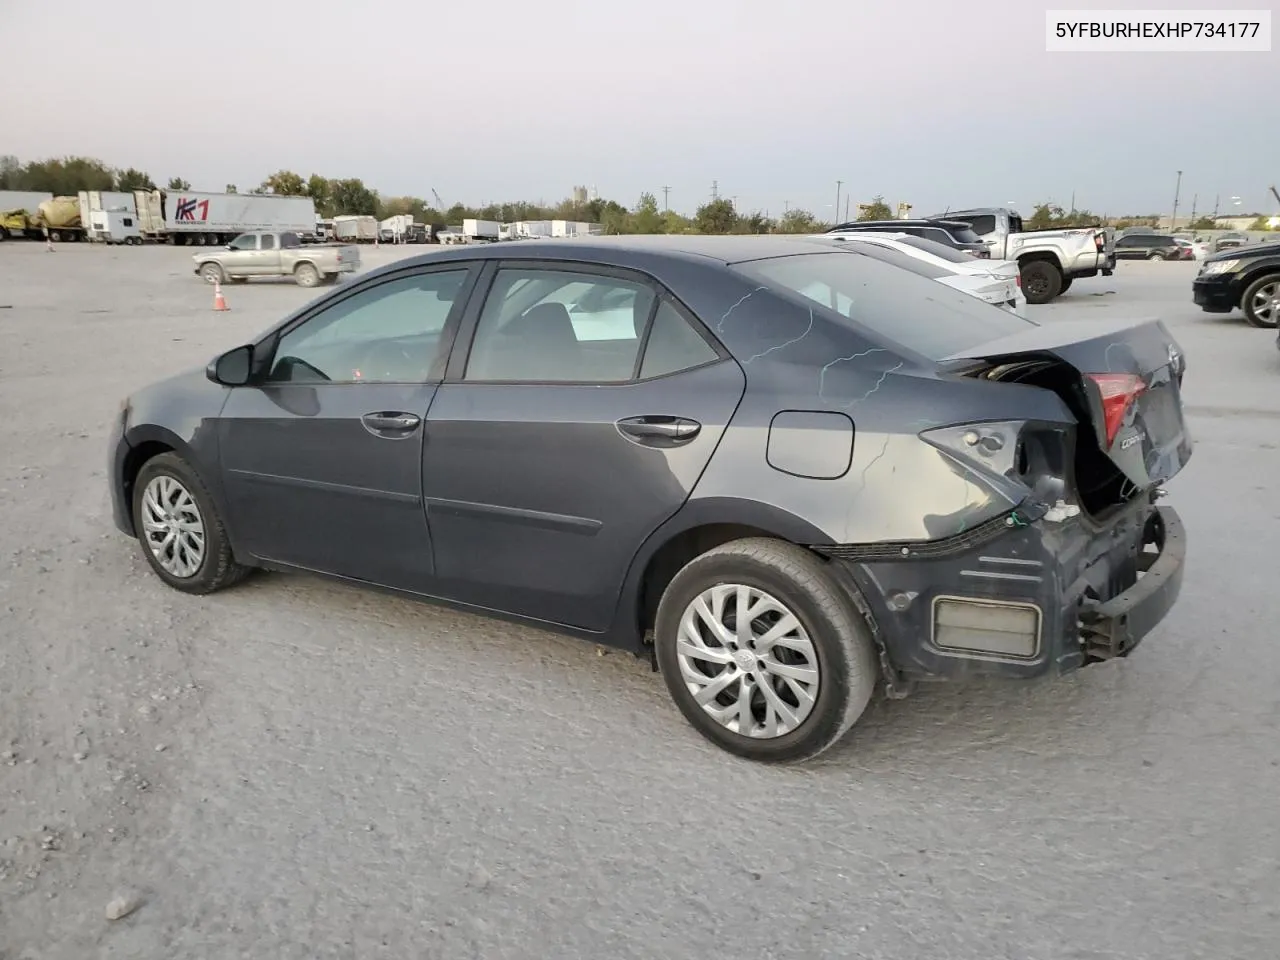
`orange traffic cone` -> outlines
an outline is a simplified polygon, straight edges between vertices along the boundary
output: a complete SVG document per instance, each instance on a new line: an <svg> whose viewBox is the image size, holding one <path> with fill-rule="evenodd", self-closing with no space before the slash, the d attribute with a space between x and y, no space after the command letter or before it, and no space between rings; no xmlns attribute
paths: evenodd
<svg viewBox="0 0 1280 960"><path fill-rule="evenodd" d="M221 286L219 281L215 281L214 288L214 301L213 310L217 312L230 311L222 291Z"/></svg>

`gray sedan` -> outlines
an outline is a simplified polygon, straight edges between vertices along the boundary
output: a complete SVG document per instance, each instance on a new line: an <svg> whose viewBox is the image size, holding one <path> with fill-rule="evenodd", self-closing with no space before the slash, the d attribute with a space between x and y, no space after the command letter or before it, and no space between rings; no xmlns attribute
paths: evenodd
<svg viewBox="0 0 1280 960"><path fill-rule="evenodd" d="M198 595L232 585L256 569L307 571L552 628L651 658L689 722L720 747L757 760L800 760L826 750L859 718L877 687L898 698L922 680L992 675L1025 679L1127 654L1175 605L1186 546L1177 512L1155 501L1192 454L1181 411L1182 354L1161 323L1037 325L846 245L773 237L649 237L457 247L401 261L319 297L260 336L199 368L141 390L123 403L111 442L109 480L117 527L136 539L157 576L174 588Z"/></svg>

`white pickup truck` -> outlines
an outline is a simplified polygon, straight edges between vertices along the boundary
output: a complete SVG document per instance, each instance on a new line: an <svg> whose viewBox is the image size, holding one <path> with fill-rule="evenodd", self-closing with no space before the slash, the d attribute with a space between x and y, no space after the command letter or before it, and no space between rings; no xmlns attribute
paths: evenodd
<svg viewBox="0 0 1280 960"><path fill-rule="evenodd" d="M231 281L244 282L253 277L269 276L273 277L292 276L299 286L312 287L322 282L335 282L339 274L357 271L360 263L359 247L351 244L326 243L305 245L298 234L291 232L252 231L240 235L223 249L206 250L193 255L194 272L210 283Z"/></svg>
<svg viewBox="0 0 1280 960"><path fill-rule="evenodd" d="M968 223L989 248L991 258L1017 261L1021 269L1022 288L1029 304L1047 303L1066 291L1075 279L1113 274L1116 262L1113 233L1102 226L1058 229L1028 230L1017 213L1005 208L976 208L939 214L938 218Z"/></svg>

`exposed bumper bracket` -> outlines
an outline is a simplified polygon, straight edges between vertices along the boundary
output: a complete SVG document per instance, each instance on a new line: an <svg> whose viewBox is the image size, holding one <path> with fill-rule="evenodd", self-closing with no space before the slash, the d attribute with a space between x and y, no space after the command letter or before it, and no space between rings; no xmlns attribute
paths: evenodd
<svg viewBox="0 0 1280 960"><path fill-rule="evenodd" d="M1139 571L1144 571L1135 584L1116 596L1103 602L1087 601L1082 605L1079 615L1081 634L1088 658L1096 661L1128 656L1139 643L1164 617L1173 606L1180 592L1186 553L1185 531L1176 511L1169 507L1157 506L1148 523L1143 546L1156 545L1157 554L1144 552L1140 557Z"/></svg>

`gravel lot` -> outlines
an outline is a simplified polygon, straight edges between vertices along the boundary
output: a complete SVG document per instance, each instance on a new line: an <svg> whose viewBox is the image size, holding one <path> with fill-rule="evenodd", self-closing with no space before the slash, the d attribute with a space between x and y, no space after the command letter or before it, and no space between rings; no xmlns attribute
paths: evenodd
<svg viewBox="0 0 1280 960"><path fill-rule="evenodd" d="M1047 684L944 686L873 708L847 741L807 768L774 769L739 761L707 744L687 726L646 664L590 645L298 576L266 575L212 598L190 598L165 588L111 523L104 481L107 426L126 392L244 341L314 293L273 281L224 288L233 312L211 313L212 291L193 277L186 250L10 243L0 249L0 958L571 958L846 957L1011 958L1273 958L1280 939L1280 654L1274 546L1280 509L1280 360L1273 333L1202 313L1189 302L1194 263L1122 263L1115 277L1078 281L1067 296L1032 315L1066 322L1103 313L1163 317L1188 353L1186 396L1198 445L1194 461L1169 487L1189 530L1190 561L1180 606L1133 658ZM118 896L137 909L113 923L103 913ZM397 256L386 248L364 254L371 265Z"/></svg>

